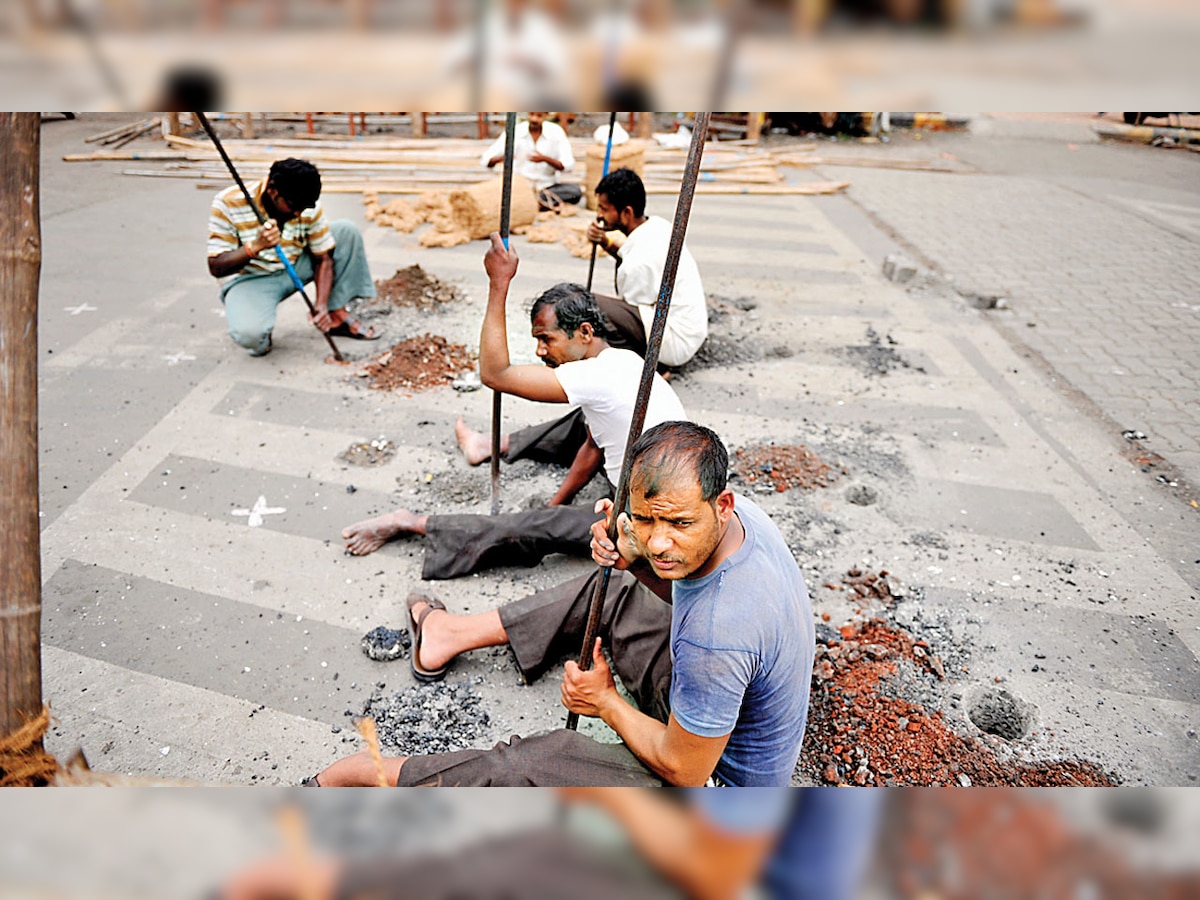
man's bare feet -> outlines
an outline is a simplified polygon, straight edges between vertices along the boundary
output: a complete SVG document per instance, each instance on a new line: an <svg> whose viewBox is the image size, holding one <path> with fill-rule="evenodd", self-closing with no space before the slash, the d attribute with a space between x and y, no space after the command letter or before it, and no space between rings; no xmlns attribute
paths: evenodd
<svg viewBox="0 0 1200 900"><path fill-rule="evenodd" d="M353 524L343 529L342 536L346 541L346 550L353 555L367 555L382 547L385 543L402 534L413 534L424 535L426 531L427 516L414 514L404 509L399 509L394 512Z"/></svg>
<svg viewBox="0 0 1200 900"><path fill-rule="evenodd" d="M476 466L491 459L491 441L490 436L481 432L475 431L467 426L463 417L458 417L455 426L455 435L459 447L469 465ZM507 435L503 435L501 441L501 448L503 453L507 443Z"/></svg>

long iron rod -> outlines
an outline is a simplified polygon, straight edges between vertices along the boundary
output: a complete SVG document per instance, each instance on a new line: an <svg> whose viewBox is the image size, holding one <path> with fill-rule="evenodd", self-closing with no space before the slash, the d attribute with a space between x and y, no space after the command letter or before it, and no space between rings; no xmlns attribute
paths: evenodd
<svg viewBox="0 0 1200 900"><path fill-rule="evenodd" d="M204 113L194 112L196 117L210 138L261 225L266 225L266 217L248 190ZM307 294L302 281L280 245L276 245L274 249L290 278L295 288L302 296L311 316L316 316L315 308ZM331 336L318 328L330 347L334 358L338 361L344 361L342 356Z"/></svg>
<svg viewBox="0 0 1200 900"><path fill-rule="evenodd" d="M657 364L691 208L699 173L710 116L708 112L697 113L680 192L661 285L657 299L634 410L628 435L608 533L609 540L616 546L618 538L617 519L628 503L632 447L641 434ZM598 633L608 586L611 578L612 566L603 566L591 599L587 624L579 661L579 667L585 671L591 669L594 644ZM569 712L566 727L574 731L578 724L578 715Z"/></svg>
<svg viewBox="0 0 1200 900"><path fill-rule="evenodd" d="M602 179L609 174L610 163L617 112L613 110L610 114L608 137L605 156L602 169ZM586 288L590 292L592 288L594 271L597 255L598 244L592 244L591 255Z"/></svg>
<svg viewBox="0 0 1200 900"><path fill-rule="evenodd" d="M516 112L508 112L506 118L506 130L500 226L500 233L506 252L509 248L509 238L511 219L511 202L516 120ZM502 392L493 391L491 446L491 515L499 514L500 504L499 490L500 478L500 459Z"/></svg>

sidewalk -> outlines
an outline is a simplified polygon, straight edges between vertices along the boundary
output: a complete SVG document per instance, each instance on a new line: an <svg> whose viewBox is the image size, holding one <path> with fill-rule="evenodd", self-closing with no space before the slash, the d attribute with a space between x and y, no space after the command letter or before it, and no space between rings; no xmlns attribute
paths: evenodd
<svg viewBox="0 0 1200 900"><path fill-rule="evenodd" d="M1117 223L1081 219L1078 228L1021 235L1016 226L1125 206L1016 178L853 169L851 198L697 196L688 231L714 310L707 365L693 367L674 383L687 410L737 449L804 444L840 473L829 487L778 492L735 481L773 516L802 566L821 627L853 626L874 613L838 587L851 569L888 572L902 598L884 613L947 659L946 681L920 677L894 687L1017 761L1085 759L1130 784L1189 785L1200 775L1200 622L1187 567L1141 533L1164 500L1121 455L1120 431L1077 404L1030 356L938 279L898 286L882 278L880 260L900 245L877 221L893 224L906 243L979 279L1011 278L1012 316L1044 353L1134 338L1158 360L1189 358L1153 336L1152 323L1190 341L1187 320L1166 294L1148 290L1137 300L1144 323L1116 323L1130 298L1084 268L1147 259L1185 279L1188 241L1137 210ZM410 395L368 390L345 369L324 364L325 348L297 303L283 306L272 355L252 360L229 343L202 254L209 195L185 181L123 177L118 166L58 162L98 126L85 120L44 128L41 330L44 692L59 722L46 744L61 759L82 744L96 769L233 784L291 784L362 746L350 723L373 692L400 693L414 686L406 662L372 663L357 646L365 631L403 625L403 596L426 588L458 611L481 611L589 569L589 562L552 557L533 569L505 569L423 587L420 542L398 541L363 559L342 555L341 527L399 504L425 511L487 512L488 471L465 467L453 444L454 418L487 427L491 396L442 388ZM474 349L485 297L481 242L440 250L365 222L359 197L327 197L329 214L359 222L377 279L413 263L462 289L467 299L434 312L396 311L386 324L393 339L430 332ZM464 655L450 676L476 694L490 722L475 744L562 725L556 677L521 686L505 649ZM533 361L524 302L556 280L583 280L587 265L560 247L516 239L521 262L508 324L514 360ZM524 462L503 469L502 508L511 511L545 502L560 473ZM972 715L1003 690L1031 711L1026 732L1009 740L985 733ZM1180 444L1192 434L1183 393L1167 405L1180 415L1119 423ZM350 444L385 437L399 446L395 458L375 468L353 467L337 458ZM544 419L536 404L504 402L506 428ZM1102 303L1107 329L1062 300L1073 283L1075 305ZM254 527L243 513L261 496L272 513ZM342 350L359 363L382 346L351 344ZM649 209L670 218L675 198L654 196ZM595 283L611 284L611 262L600 261ZM1194 522L1179 532L1198 547ZM1131 396L1129 416L1148 409Z"/></svg>

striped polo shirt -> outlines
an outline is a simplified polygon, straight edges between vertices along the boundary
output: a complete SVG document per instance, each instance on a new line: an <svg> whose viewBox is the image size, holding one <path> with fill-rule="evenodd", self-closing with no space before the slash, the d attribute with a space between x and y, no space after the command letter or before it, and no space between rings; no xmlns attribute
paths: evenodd
<svg viewBox="0 0 1200 900"><path fill-rule="evenodd" d="M260 225L240 188L234 185L218 193L213 200L209 221L208 256L213 257L248 244L257 236ZM319 200L312 206L282 225L280 245L293 266L306 248L318 256L331 251L336 244ZM283 266L273 248L256 256L241 271L220 280L224 283L241 276L267 274L283 271ZM261 207L262 195L267 180L263 180L247 186Z"/></svg>

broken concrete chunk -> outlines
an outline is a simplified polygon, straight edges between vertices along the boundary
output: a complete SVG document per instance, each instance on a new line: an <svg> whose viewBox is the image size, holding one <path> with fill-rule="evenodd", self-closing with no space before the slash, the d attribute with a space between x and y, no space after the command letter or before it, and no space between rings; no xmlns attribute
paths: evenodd
<svg viewBox="0 0 1200 900"><path fill-rule="evenodd" d="M882 266L883 274L891 281L901 284L907 283L916 275L918 268L913 261L900 254L890 254L885 259Z"/></svg>

